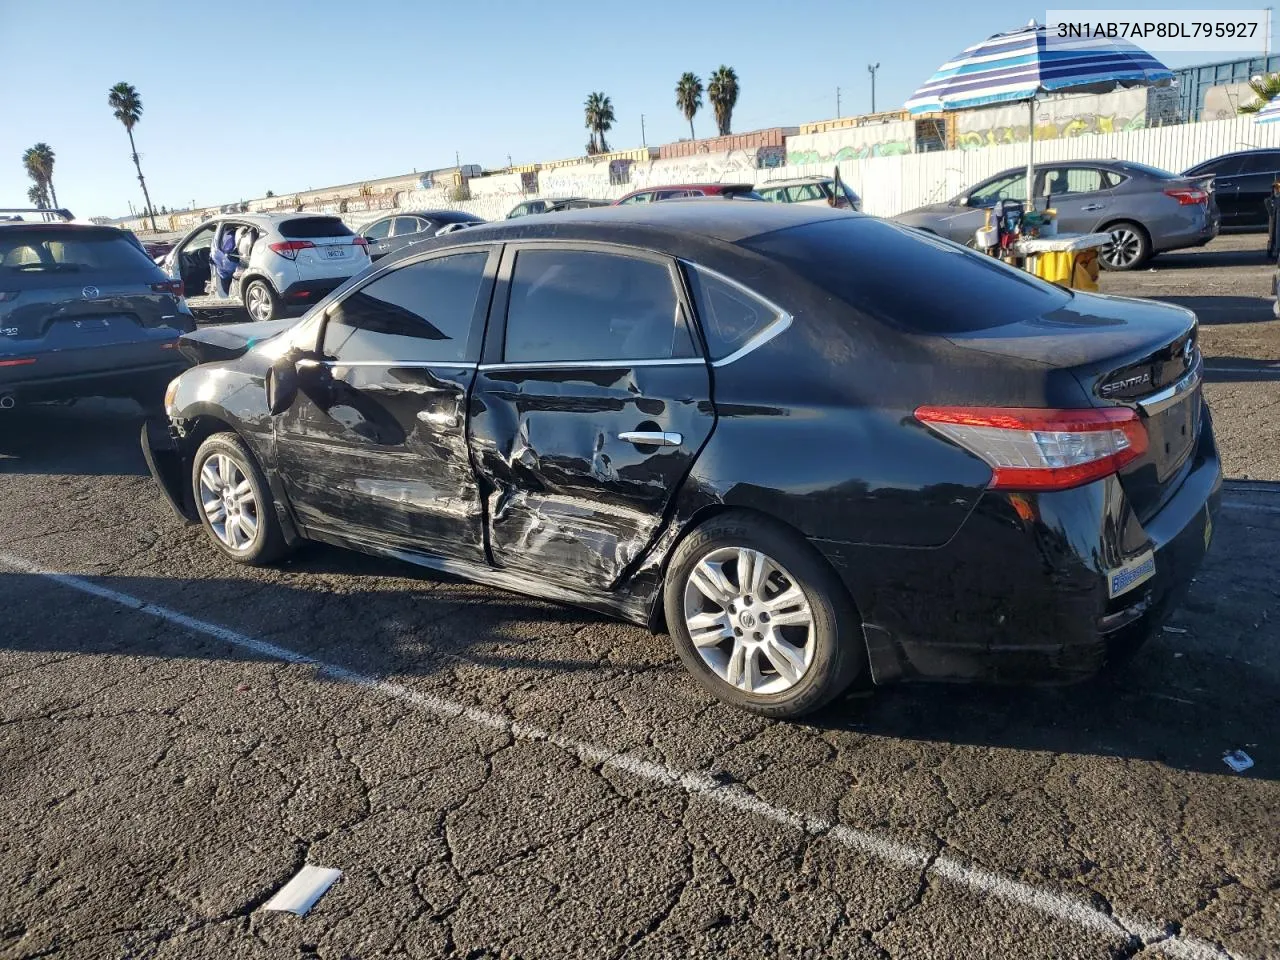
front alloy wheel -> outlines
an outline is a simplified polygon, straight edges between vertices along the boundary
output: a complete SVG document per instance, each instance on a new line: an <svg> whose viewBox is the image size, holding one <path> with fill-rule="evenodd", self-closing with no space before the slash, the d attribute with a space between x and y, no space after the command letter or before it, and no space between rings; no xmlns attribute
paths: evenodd
<svg viewBox="0 0 1280 960"><path fill-rule="evenodd" d="M244 467L227 455L219 453L211 456L203 463L199 475L199 503L202 514L214 534L223 545L234 551L248 551L259 533L259 507Z"/></svg>
<svg viewBox="0 0 1280 960"><path fill-rule="evenodd" d="M235 433L221 432L209 436L199 447L193 460L192 491L200 520L214 545L225 555L238 562L253 565L269 563L285 554L289 547L276 512L269 485L251 453Z"/></svg>
<svg viewBox="0 0 1280 960"><path fill-rule="evenodd" d="M687 579L684 595L685 624L700 657L719 678L748 694L773 694L787 691L802 679L813 661L813 615L803 591L780 563L759 550L726 547L710 552L697 563Z"/></svg>

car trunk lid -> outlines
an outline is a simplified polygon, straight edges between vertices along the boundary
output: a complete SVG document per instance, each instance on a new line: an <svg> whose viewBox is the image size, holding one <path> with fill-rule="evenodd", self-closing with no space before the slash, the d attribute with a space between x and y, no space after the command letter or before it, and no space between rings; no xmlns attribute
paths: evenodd
<svg viewBox="0 0 1280 960"><path fill-rule="evenodd" d="M1040 317L949 337L958 346L1069 372L1082 388L1084 402L1096 407L1126 406L1136 410L1148 435L1147 451L1120 470L1121 483L1136 514L1143 521L1154 515L1177 489L1188 470L1200 427L1202 363L1197 344L1197 320L1192 312L1168 304L1078 293L1068 304Z"/></svg>

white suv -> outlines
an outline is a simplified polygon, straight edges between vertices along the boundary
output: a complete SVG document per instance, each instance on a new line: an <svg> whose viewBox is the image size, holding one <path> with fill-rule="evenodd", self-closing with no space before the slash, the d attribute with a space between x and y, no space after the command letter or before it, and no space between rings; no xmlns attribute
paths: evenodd
<svg viewBox="0 0 1280 960"><path fill-rule="evenodd" d="M308 214L242 214L221 215L201 224L181 240L163 260L161 266L171 278L181 280L193 312L226 310L242 304L254 321L275 320L291 307L308 307L370 264L365 238L355 234L336 216Z"/></svg>

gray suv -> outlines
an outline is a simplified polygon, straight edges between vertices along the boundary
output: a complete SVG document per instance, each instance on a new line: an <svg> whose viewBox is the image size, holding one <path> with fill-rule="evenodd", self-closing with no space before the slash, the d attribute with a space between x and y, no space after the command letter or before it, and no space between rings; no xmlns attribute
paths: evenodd
<svg viewBox="0 0 1280 960"><path fill-rule="evenodd" d="M187 365L176 348L178 336L195 328L194 319L184 300L181 280L169 279L147 255L134 235L111 227L72 223L0 222L0 411L29 400L69 399L84 396L132 396L147 405L159 405L166 382Z"/></svg>
<svg viewBox="0 0 1280 960"><path fill-rule="evenodd" d="M1034 192L1037 199L1049 194L1052 206L1058 211L1060 232L1078 233L1111 232L1113 239L1100 255L1104 267L1114 270L1136 269L1156 253L1206 244L1218 234L1220 217L1211 182L1184 177L1138 163L1112 160L1104 161L1064 161L1035 166ZM1026 201L1026 167L1003 171L948 201L924 206L893 217L898 222L967 244L984 224L987 210L1003 199Z"/></svg>

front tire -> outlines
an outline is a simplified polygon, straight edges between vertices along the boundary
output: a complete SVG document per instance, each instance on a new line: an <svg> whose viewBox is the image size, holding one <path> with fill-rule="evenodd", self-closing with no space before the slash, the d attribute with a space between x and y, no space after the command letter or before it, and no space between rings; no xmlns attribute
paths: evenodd
<svg viewBox="0 0 1280 960"><path fill-rule="evenodd" d="M223 554L236 562L255 566L268 564L282 557L288 549L268 484L252 455L238 436L230 432L212 434L200 445L193 462L192 485L196 509L202 525L210 539Z"/></svg>
<svg viewBox="0 0 1280 960"><path fill-rule="evenodd" d="M252 320L261 322L273 320L280 316L281 310L281 304L275 292L267 282L261 279L255 279L248 284L243 293L243 301L247 312Z"/></svg>
<svg viewBox="0 0 1280 960"><path fill-rule="evenodd" d="M841 582L820 555L795 532L763 517L731 513L708 521L683 540L671 559L664 588L665 617L679 656L696 679L717 698L747 711L778 719L796 718L820 708L844 692L862 671L865 660L858 617Z"/></svg>
<svg viewBox="0 0 1280 960"><path fill-rule="evenodd" d="M1113 239L1102 250L1099 257L1100 262L1104 269L1116 271L1134 270L1146 263L1151 258L1151 242L1144 228L1133 222L1122 221L1111 225L1108 230Z"/></svg>

